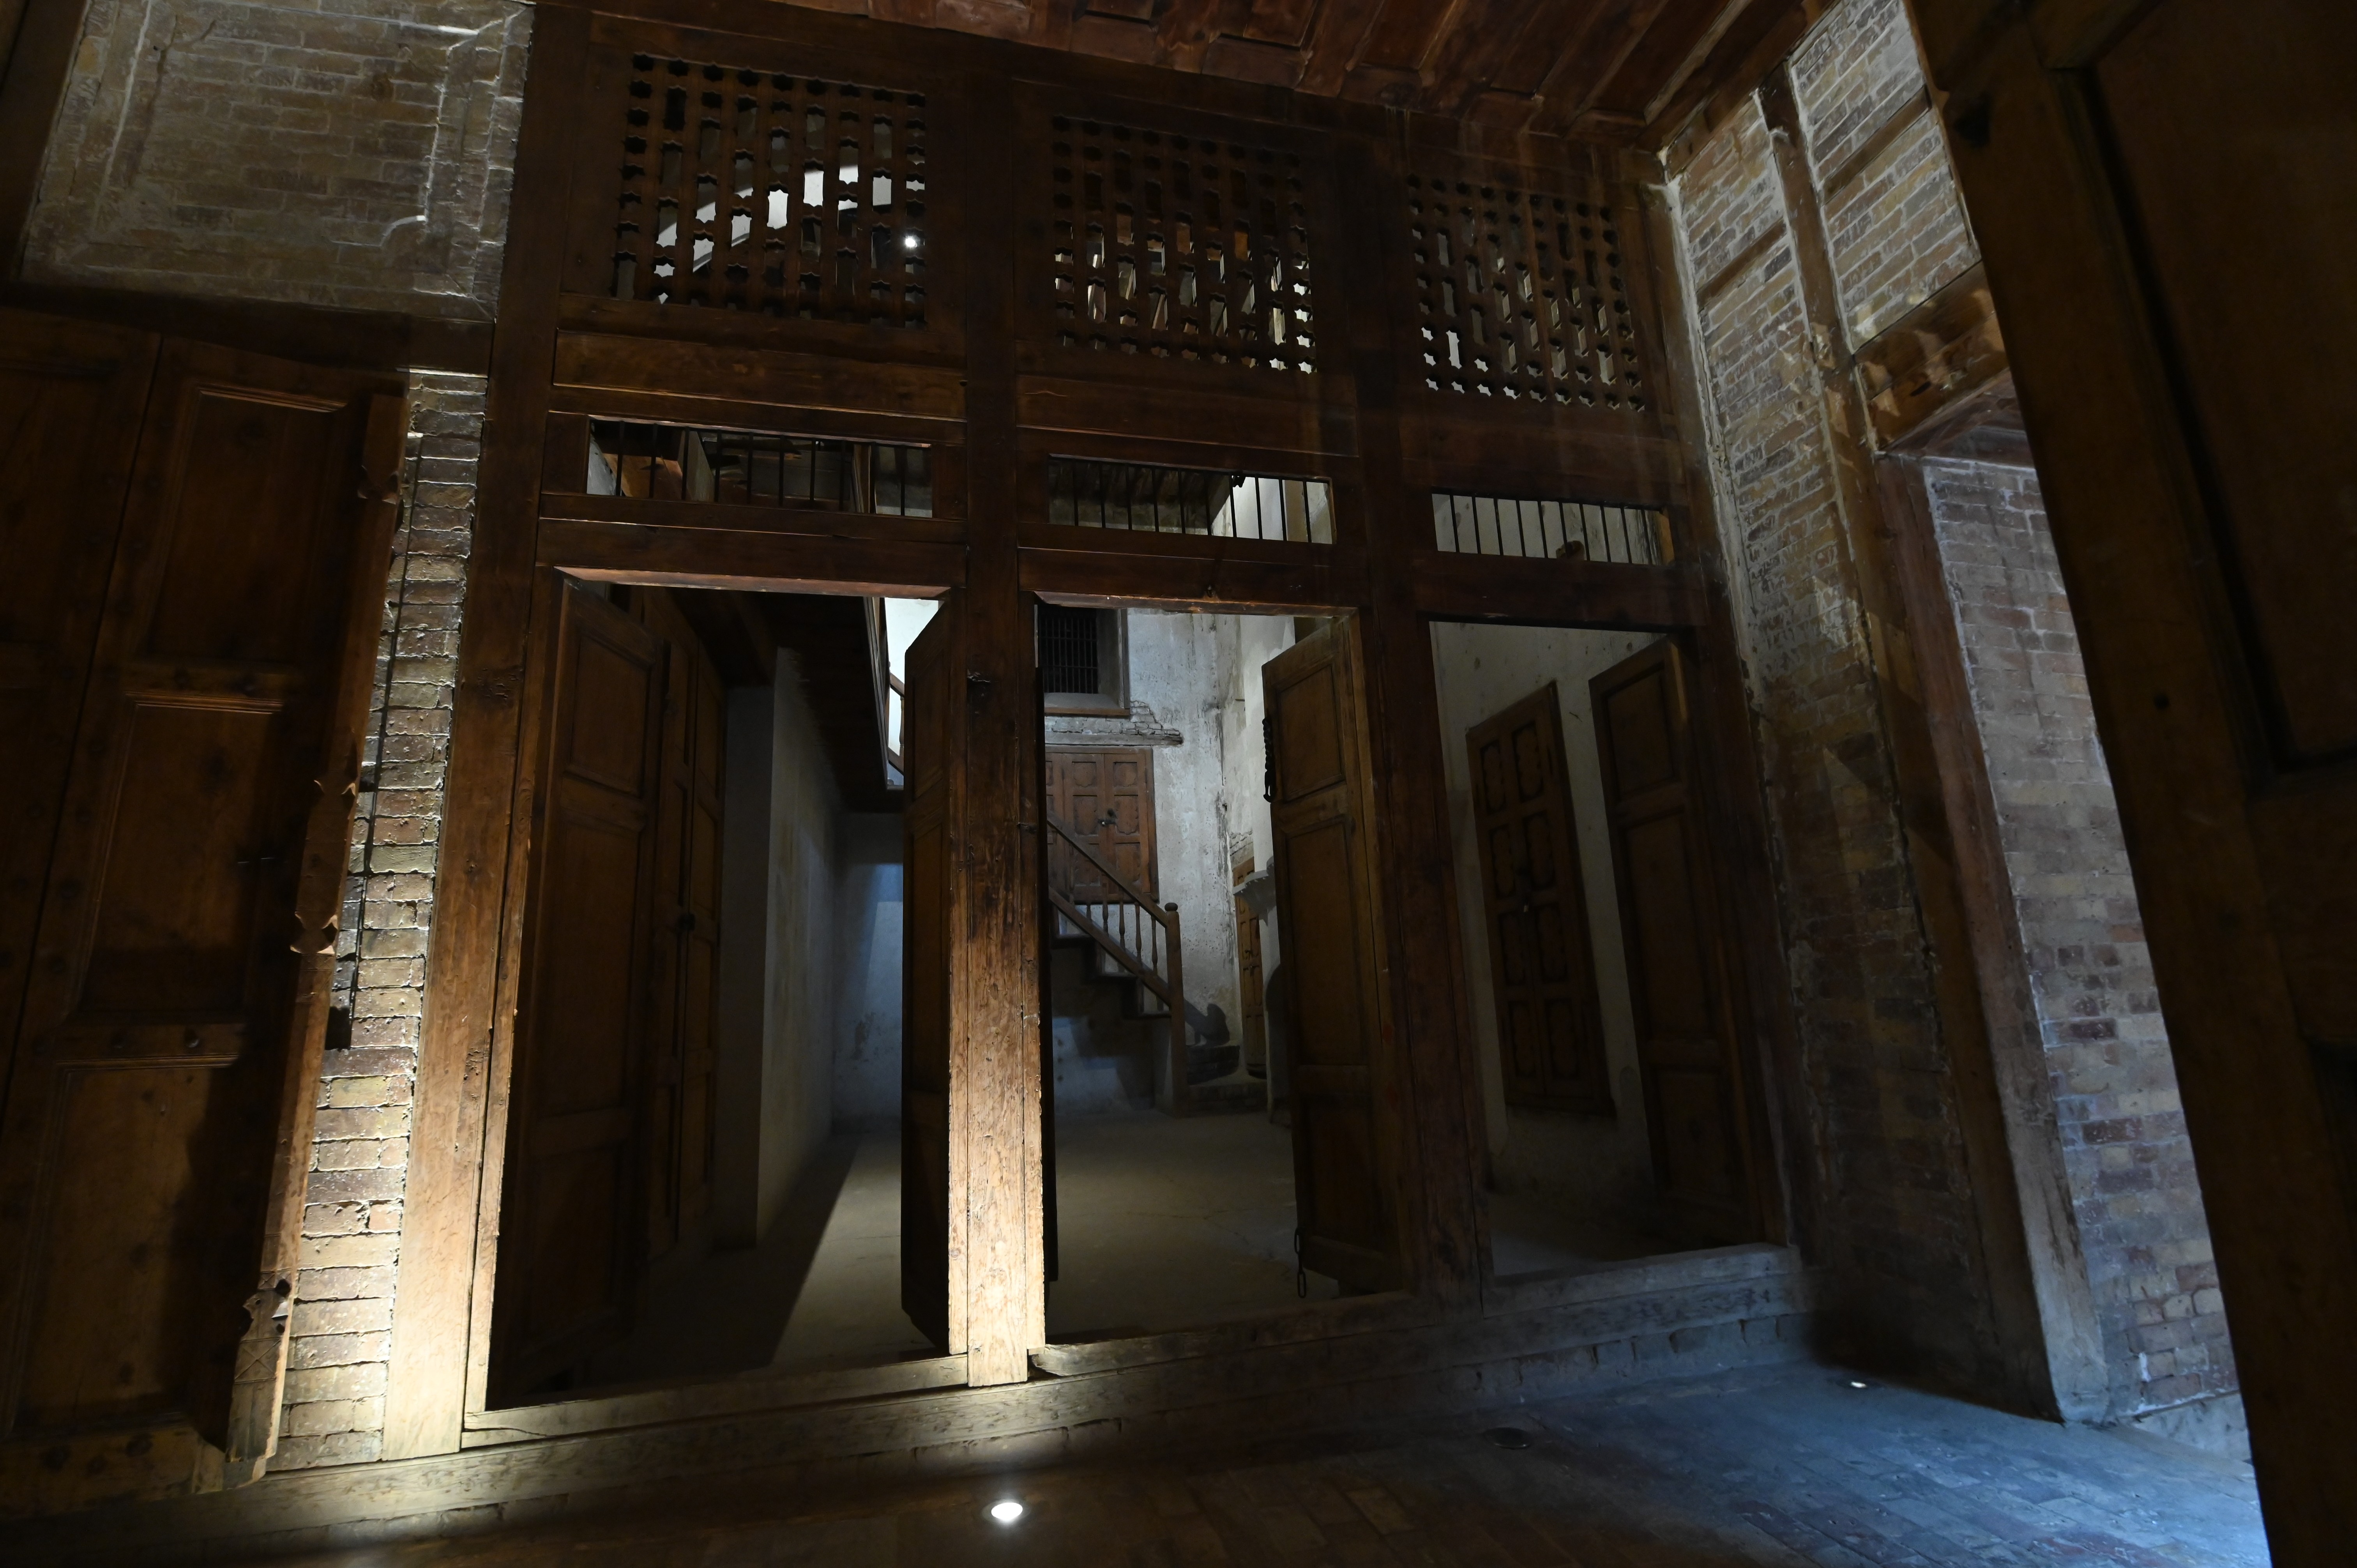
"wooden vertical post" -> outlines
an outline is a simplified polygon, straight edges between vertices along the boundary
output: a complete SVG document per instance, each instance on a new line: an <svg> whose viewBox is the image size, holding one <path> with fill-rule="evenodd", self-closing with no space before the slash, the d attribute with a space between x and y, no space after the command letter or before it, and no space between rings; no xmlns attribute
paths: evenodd
<svg viewBox="0 0 2357 1568"><path fill-rule="evenodd" d="M966 748L957 874L950 1136L962 1151L951 1193L952 1247L963 1249L969 1380L976 1385L1020 1381L1028 1376L1028 1351L1045 1342L1044 1214L1040 1171L1038 866L1043 803L1034 798L1039 735L1030 598L1018 586L1016 537L1019 475L1014 385L1017 120L998 110L1005 84L977 74L966 80L965 157L968 385L980 392L967 403L968 639L963 702Z"/></svg>
<svg viewBox="0 0 2357 1568"><path fill-rule="evenodd" d="M1363 201L1351 201L1338 214L1338 257L1325 275L1342 304L1343 330L1321 333L1320 391L1346 392L1353 404L1326 410L1329 419L1355 418L1364 482L1358 492L1372 601L1362 613L1361 632L1381 839L1378 845L1394 980L1394 1038L1379 1042L1378 1061L1388 1061L1391 1103L1377 1103L1378 1132L1391 1145L1385 1174L1395 1182L1410 1280L1458 1310L1477 1304L1487 1249L1474 1183L1481 1144L1468 994L1464 983L1436 678L1428 628L1415 605L1413 542L1430 538L1430 525L1415 516L1401 458L1399 390L1402 345L1391 317L1385 268L1397 252L1390 237L1405 217ZM1339 190L1365 192L1391 187L1365 143L1338 141Z"/></svg>

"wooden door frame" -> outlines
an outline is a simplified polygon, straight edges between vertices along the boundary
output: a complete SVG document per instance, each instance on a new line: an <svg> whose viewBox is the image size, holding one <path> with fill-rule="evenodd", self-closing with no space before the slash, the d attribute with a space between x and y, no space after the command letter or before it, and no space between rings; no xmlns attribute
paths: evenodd
<svg viewBox="0 0 2357 1568"><path fill-rule="evenodd" d="M1713 645L1732 634L1715 608L1698 619L1679 624L1431 613L1422 616L1430 668L1432 628L1440 624L1507 625L1546 630L1661 634L1672 640L1687 672L1698 816L1712 859L1714 924L1726 958L1727 1009L1742 1033L1740 1104L1748 1135L1746 1164L1758 1243L1782 1245L1795 1240L1792 1155L1775 1090L1796 1029L1776 907L1772 869L1765 853L1764 784L1745 710L1739 667ZM1522 1310L1559 1294L1552 1280L1503 1283L1497 1274L1484 1222L1482 1261L1486 1311ZM1469 1052L1467 1090L1478 1112L1482 1101L1479 1062ZM1461 926L1450 926L1460 937L1452 946L1462 963Z"/></svg>
<svg viewBox="0 0 2357 1568"><path fill-rule="evenodd" d="M640 0L598 12L548 0L536 20L492 371L457 697L382 1452L388 1459L445 1453L504 1435L615 1424L650 1400L678 1414L808 1398L809 1379L486 1413L483 1395L516 990L557 575L688 587L926 596L963 588L970 621L965 720L971 739L964 950L978 967L966 996L991 1080L976 1086L974 1125L997 1163L972 1173L971 1254L970 1352L961 1376L927 1362L825 1385L880 1391L923 1379L992 1383L1027 1375L1039 1229L1037 1172L1023 1167L1036 1107L1036 922L1018 887L1035 859L1026 736L1037 732L1030 604L1144 603L1228 612L1354 615L1363 639L1397 1055L1402 1067L1406 1300L1351 1304L1335 1319L1477 1314L1484 1307L1461 958L1405 935L1456 919L1427 616L1718 628L1703 644L1732 645L1699 553L1659 567L1448 556L1434 549L1425 491L1498 484L1663 508L1683 542L1695 529L1696 459L1664 413L1607 426L1575 411L1434 402L1392 306L1405 241L1381 203L1337 201L1322 231L1318 375L1214 394L1202 376L1142 391L1134 360L1039 372L1021 307L1016 131L1003 112L1007 80L1114 89L1150 107L1183 91L1192 113L1275 125L1263 91L742 0L694 0L688 16ZM682 51L725 48L727 33L870 48L915 78L932 72L935 121L964 124L964 144L936 143L937 210L963 219L962 309L953 342L886 347L842 327L687 311L651 326L652 307L563 295L576 239L606 197L574 181L584 162L589 64L600 36L668 27ZM582 494L589 416L935 444L937 516L928 519L693 515ZM1336 542L1327 546L1114 534L1025 521L1048 453L1325 475L1332 485ZM1333 189L1398 186L1408 158L1385 112L1320 102L1283 134L1330 136ZM1667 256L1629 220L1630 290L1652 355L1662 353ZM1545 177L1613 183L1633 212L1643 168L1566 145Z"/></svg>

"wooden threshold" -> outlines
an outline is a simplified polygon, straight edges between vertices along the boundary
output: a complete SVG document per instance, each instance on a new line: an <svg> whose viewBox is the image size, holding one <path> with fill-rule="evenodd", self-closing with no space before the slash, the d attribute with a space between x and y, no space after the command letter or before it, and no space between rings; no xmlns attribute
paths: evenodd
<svg viewBox="0 0 2357 1568"><path fill-rule="evenodd" d="M452 1509L468 1509L489 1522L524 1508L536 1516L606 1509L657 1486L667 1506L719 1505L751 1491L823 1498L850 1487L1232 1441L1239 1431L1263 1439L1559 1397L1590 1380L1684 1375L1805 1357L1817 1274L1792 1267L1472 1318L1442 1316L1437 1305L1397 1296L1334 1304L1342 1317L1394 1311L1426 1319L1093 1369L998 1386L943 1388L507 1441L436 1456L271 1474L246 1488L23 1523L13 1544L28 1552L149 1563L352 1545L447 1529ZM1624 1283L1677 1272L1674 1259L1618 1272ZM1061 1353L1115 1355L1109 1348L1066 1347ZM1296 1315L1306 1322L1330 1323L1323 1311ZM1200 1331L1215 1337L1254 1326Z"/></svg>
<svg viewBox="0 0 2357 1568"><path fill-rule="evenodd" d="M468 1412L460 1445L469 1449L539 1439L727 1415L738 1412L832 1403L964 1385L968 1375L964 1356L952 1355L877 1366L748 1376L653 1388L546 1404Z"/></svg>
<svg viewBox="0 0 2357 1568"><path fill-rule="evenodd" d="M1483 1289L1483 1313L1491 1316L1548 1309L1652 1292L1796 1276L1805 1268L1796 1248L1769 1243L1746 1243L1604 1263L1580 1269L1493 1277Z"/></svg>
<svg viewBox="0 0 2357 1568"><path fill-rule="evenodd" d="M1031 1364L1043 1374L1063 1378L1364 1333L1422 1326L1440 1321L1439 1306L1429 1299L1396 1291L1375 1295L1312 1303L1195 1328L1125 1337L1047 1346L1032 1351Z"/></svg>

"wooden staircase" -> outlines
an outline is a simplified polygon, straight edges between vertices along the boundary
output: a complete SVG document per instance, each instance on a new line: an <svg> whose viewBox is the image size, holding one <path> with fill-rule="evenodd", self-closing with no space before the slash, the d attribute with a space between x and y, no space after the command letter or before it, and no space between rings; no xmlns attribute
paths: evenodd
<svg viewBox="0 0 2357 1568"><path fill-rule="evenodd" d="M1150 894L1116 870L1088 841L1052 811L1044 812L1049 828L1047 894L1060 933L1084 938L1092 944L1092 976L1130 981L1136 993L1125 1015L1168 1019L1167 1069L1157 1078L1169 1086L1167 1111L1182 1114L1188 1108L1188 1027L1179 916L1176 903L1157 905ZM1075 892L1082 887L1112 897L1089 898Z"/></svg>

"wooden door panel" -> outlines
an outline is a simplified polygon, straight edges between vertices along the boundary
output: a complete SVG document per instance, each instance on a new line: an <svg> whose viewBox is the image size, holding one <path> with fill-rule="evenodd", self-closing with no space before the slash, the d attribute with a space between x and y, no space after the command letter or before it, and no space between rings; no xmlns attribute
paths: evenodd
<svg viewBox="0 0 2357 1568"><path fill-rule="evenodd" d="M1157 893L1152 754L1146 748L1075 749L1056 746L1048 750L1048 808L1125 877L1151 896ZM1059 890L1082 904L1120 900L1124 897L1081 857L1050 846L1050 874Z"/></svg>
<svg viewBox="0 0 2357 1568"><path fill-rule="evenodd" d="M1507 1102L1607 1114L1613 1110L1566 760L1557 688L1552 682L1468 730L1467 738L1491 965Z"/></svg>
<svg viewBox="0 0 2357 1568"><path fill-rule="evenodd" d="M1395 1288L1405 1279L1397 1204L1377 1129L1377 1105L1390 1073L1386 1058L1387 980L1372 832L1374 822L1355 626L1345 619L1314 632L1265 665L1262 673L1270 732L1276 900L1291 1048L1288 1102L1296 1165L1296 1202L1302 1265L1359 1289Z"/></svg>
<svg viewBox="0 0 2357 1568"><path fill-rule="evenodd" d="M1346 816L1305 823L1285 837L1289 859L1281 863L1294 882L1300 908L1318 915L1281 927L1283 949L1301 1018L1301 1027L1294 1036L1297 1073L1327 1066L1364 1070L1372 1014L1365 938L1354 884L1360 848L1353 841L1358 825Z"/></svg>
<svg viewBox="0 0 2357 1568"><path fill-rule="evenodd" d="M964 658L963 605L952 593L909 648L904 713L904 987L901 1213L901 1303L911 1322L946 1353L964 1350L950 1204L953 1170L950 1116L956 806L963 766L956 705Z"/></svg>
<svg viewBox="0 0 2357 1568"><path fill-rule="evenodd" d="M528 896L501 1219L502 1248L493 1309L493 1394L503 1402L518 1399L627 1332L645 1244L640 1178L650 1003L646 946L665 649L652 631L590 590L569 583L559 588L543 810Z"/></svg>
<svg viewBox="0 0 2357 1568"><path fill-rule="evenodd" d="M1683 665L1674 645L1664 639L1593 678L1591 683L1639 1055L1656 1178L1686 1227L1699 1237L1720 1241L1749 1240L1759 1232L1741 1062L1727 989L1727 963L1709 872L1698 783L1694 778Z"/></svg>
<svg viewBox="0 0 2357 1568"><path fill-rule="evenodd" d="M385 500L399 439L398 406L368 380L176 342L160 351L145 423L108 433L129 475L120 542L103 592L40 917L0 1140L0 1345L7 1348L5 1419L18 1434L61 1432L95 1421L185 1421L228 1455L227 1474L251 1479L274 1443L284 1334L332 939L392 510Z"/></svg>
<svg viewBox="0 0 2357 1568"><path fill-rule="evenodd" d="M216 1011L238 1009L255 978L249 973L255 906L270 889L290 827L272 789L278 714L271 711L200 708L127 702L104 875L93 907L79 1009L101 1014L158 1008Z"/></svg>
<svg viewBox="0 0 2357 1568"><path fill-rule="evenodd" d="M9 737L9 763L0 773L0 1020L16 1020L81 706L158 343L146 335L0 310L0 332L10 350L0 361L0 734ZM0 1025L0 1037L13 1049L15 1030ZM6 1081L8 1058L0 1054L0 1084Z"/></svg>
<svg viewBox="0 0 2357 1568"><path fill-rule="evenodd" d="M234 1344L248 1325L243 1303L253 1285L253 1225L267 1173L241 1156L242 1146L271 1138L272 1085L253 1085L253 1062L123 1069L80 1068L59 1075L56 1141L60 1154L134 1150L146 1181L134 1189L102 1181L65 1181L57 1189L39 1294L31 1316L32 1338L43 1352L27 1364L19 1420L37 1430L145 1415L175 1407L188 1389L220 1380L221 1368L209 1364L219 1345ZM194 1309L210 1321L189 1333L175 1317ZM236 1171L241 1188L222 1193L215 1186L224 1169Z"/></svg>

